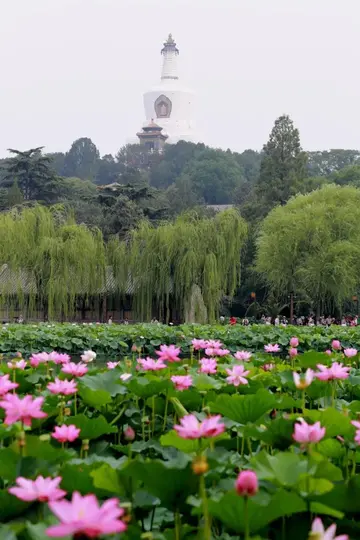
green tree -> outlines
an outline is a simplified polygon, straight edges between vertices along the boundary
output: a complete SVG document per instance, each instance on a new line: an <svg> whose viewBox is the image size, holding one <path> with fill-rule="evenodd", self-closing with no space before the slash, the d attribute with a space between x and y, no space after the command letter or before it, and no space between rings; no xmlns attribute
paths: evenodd
<svg viewBox="0 0 360 540"><path fill-rule="evenodd" d="M123 243L115 239L109 244L109 256L120 288L124 292L128 286L129 274L134 285L134 297L136 311L141 318L151 319L153 306L157 308L161 319L169 320L170 309L183 319L196 320L196 313L201 313L201 320L207 319L213 321L217 316L220 303L224 295L232 297L240 280L241 262L241 252L246 236L246 223L234 209L217 214L214 218L201 218L193 212L182 215L173 223L165 223L153 228L148 222L142 222Z"/></svg>
<svg viewBox="0 0 360 540"><path fill-rule="evenodd" d="M190 179L193 191L199 200L203 200L206 204L213 205L229 204L234 202L234 193L244 182L243 171L231 153L221 151L212 149L205 149L196 156L193 160L188 163L183 172Z"/></svg>
<svg viewBox="0 0 360 540"><path fill-rule="evenodd" d="M61 152L55 152L46 154L51 160L52 168L54 169L58 176L63 176L64 174L65 154Z"/></svg>
<svg viewBox="0 0 360 540"><path fill-rule="evenodd" d="M106 263L104 242L101 233L97 230L92 231L81 225L76 225L71 215L68 215L62 206L45 207L37 205L33 208L0 214L0 249L2 261L9 268L8 279L1 281L0 290L2 299L11 303L14 299L14 286L17 293L16 303L26 307L29 313L36 309L36 302L41 302L48 310L50 317L73 312L76 296L97 295L104 285Z"/></svg>
<svg viewBox="0 0 360 540"><path fill-rule="evenodd" d="M360 187L360 165L351 165L333 173L330 177L330 180L334 182L339 185L351 185L356 187Z"/></svg>
<svg viewBox="0 0 360 540"><path fill-rule="evenodd" d="M102 228L106 237L115 234L123 237L141 221L146 218L155 223L168 217L168 206L165 195L145 184L134 185L130 184L126 185L115 183L107 186L99 186L98 190L99 194L99 201L103 209L104 218Z"/></svg>
<svg viewBox="0 0 360 540"><path fill-rule="evenodd" d="M93 181L97 174L99 158L100 156L97 148L90 138L81 138L74 141L69 151L66 153L64 163L64 176L71 177L76 177Z"/></svg>
<svg viewBox="0 0 360 540"><path fill-rule="evenodd" d="M260 169L262 158L262 153L249 149L248 149L241 153L233 153L234 157L241 167L245 178L249 184L254 185L258 178L260 173Z"/></svg>
<svg viewBox="0 0 360 540"><path fill-rule="evenodd" d="M256 185L254 194L258 206L257 210L260 216L264 216L272 208L278 204L284 205L291 196L301 191L301 183L307 175L307 158L306 153L302 151L299 134L298 130L294 127L293 123L289 116L285 115L277 119L271 132L269 140L263 147L263 156L260 169L259 179Z"/></svg>
<svg viewBox="0 0 360 540"><path fill-rule="evenodd" d="M98 167L96 177L96 184L101 185L107 185L116 182L118 178L120 171L120 167L111 154L107 154L100 159L98 163Z"/></svg>
<svg viewBox="0 0 360 540"><path fill-rule="evenodd" d="M120 149L116 155L116 161L118 165L120 174L126 173L128 169L132 170L136 169L141 170L148 170L149 168L154 167L161 161L162 155L158 152L149 152L144 145L137 144L128 144L120 148Z"/></svg>
<svg viewBox="0 0 360 540"><path fill-rule="evenodd" d="M24 200L44 200L49 201L54 197L57 189L57 177L51 166L51 157L42 154L42 147L38 147L27 151L21 151L9 148L9 152L15 156L4 161L3 168L4 172L2 182L6 186L12 186L16 179L22 193Z"/></svg>
<svg viewBox="0 0 360 540"><path fill-rule="evenodd" d="M165 145L164 151L158 164L154 164L151 168L150 184L159 188L166 188L175 183L176 179L181 176L186 166L202 152L206 148L204 144L200 143L196 144L184 141L179 141L178 143Z"/></svg>
<svg viewBox="0 0 360 540"><path fill-rule="evenodd" d="M185 174L178 178L174 184L173 184L167 189L166 193L170 207L173 213L178 214L182 213L186 210L193 208L198 204L204 201L199 201L198 197L194 192L192 183L190 177Z"/></svg>
<svg viewBox="0 0 360 540"><path fill-rule="evenodd" d="M77 201L81 200L84 201L88 201L92 199L97 199L98 192L95 184L88 180L84 180L80 178L62 178L59 184L58 196L60 200Z"/></svg>
<svg viewBox="0 0 360 540"><path fill-rule="evenodd" d="M308 152L308 165L309 173L314 176L328 176L346 167L354 165L360 164L360 150L355 150L334 149L327 151L320 151Z"/></svg>
<svg viewBox="0 0 360 540"><path fill-rule="evenodd" d="M319 315L323 310L331 309L335 306L341 308L343 301L355 292L359 283L358 269L360 262L360 190L353 187L340 187L329 185L306 195L299 195L293 198L284 206L273 209L263 222L257 242L256 269L264 278L278 298L286 298L289 293L294 292L310 301Z"/></svg>
<svg viewBox="0 0 360 540"><path fill-rule="evenodd" d="M22 203L24 199L21 191L18 185L17 179L15 179L12 186L10 188L7 195L8 207L10 208L16 205L22 204Z"/></svg>

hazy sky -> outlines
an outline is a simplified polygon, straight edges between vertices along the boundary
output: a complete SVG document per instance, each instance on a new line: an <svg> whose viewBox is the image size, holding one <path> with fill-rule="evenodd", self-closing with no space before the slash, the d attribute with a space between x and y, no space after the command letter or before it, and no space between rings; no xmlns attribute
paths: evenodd
<svg viewBox="0 0 360 540"><path fill-rule="evenodd" d="M90 136L103 154L115 152L141 128L144 120L142 93L159 81L161 68L160 49L170 31L179 46L182 80L196 92L198 101L196 122L206 144L241 151L247 148L259 149L266 140L276 117L284 113L290 114L299 129L303 147L307 149L360 148L360 0L0 0L0 156L4 156L8 147L23 149L43 144L47 151L66 151L75 138Z"/></svg>

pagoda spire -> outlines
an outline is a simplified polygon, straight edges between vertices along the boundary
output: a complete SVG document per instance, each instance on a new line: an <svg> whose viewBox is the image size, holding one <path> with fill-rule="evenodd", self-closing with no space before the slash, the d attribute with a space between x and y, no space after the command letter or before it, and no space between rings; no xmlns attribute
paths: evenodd
<svg viewBox="0 0 360 540"><path fill-rule="evenodd" d="M171 33L170 33L167 40L162 44L164 45L160 53L163 55L163 64L162 69L161 80L165 80L167 79L174 80L178 80L177 61L177 57L179 54L179 50L176 46L176 43L173 38Z"/></svg>

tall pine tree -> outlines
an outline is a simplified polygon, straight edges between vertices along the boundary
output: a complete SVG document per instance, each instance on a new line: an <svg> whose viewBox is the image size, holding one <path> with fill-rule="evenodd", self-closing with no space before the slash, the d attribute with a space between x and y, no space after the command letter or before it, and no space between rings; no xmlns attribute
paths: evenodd
<svg viewBox="0 0 360 540"><path fill-rule="evenodd" d="M275 205L284 205L292 195L302 191L301 184L303 179L308 175L307 168L307 155L302 149L300 143L299 131L295 128L293 123L288 115L283 115L276 120L268 141L263 148L263 158L261 163L259 179L255 188L255 195L257 211L258 216L264 217Z"/></svg>

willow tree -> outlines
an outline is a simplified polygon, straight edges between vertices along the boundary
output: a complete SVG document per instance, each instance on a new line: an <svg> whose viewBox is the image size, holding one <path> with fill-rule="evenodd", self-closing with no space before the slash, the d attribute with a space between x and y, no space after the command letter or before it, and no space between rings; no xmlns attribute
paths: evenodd
<svg viewBox="0 0 360 540"><path fill-rule="evenodd" d="M293 198L284 206L273 209L263 222L257 244L256 269L267 281L275 294L280 298L295 292L307 298L320 315L320 310L329 309L335 306L341 309L343 301L356 292L359 285L358 269L360 262L360 190L352 187L339 187L330 185L306 195L299 195Z"/></svg>
<svg viewBox="0 0 360 540"><path fill-rule="evenodd" d="M76 225L72 218L64 213L61 207L44 208L40 205L20 212L14 211L0 215L0 262L8 267L7 278L0 280L0 292L2 300L8 300L15 295L19 303L26 303L30 310L34 309L36 299L47 308L50 317L62 314L69 314L73 311L76 296L86 296L98 294L105 282L106 259L102 236L98 230L92 231L81 225Z"/></svg>
<svg viewBox="0 0 360 540"><path fill-rule="evenodd" d="M109 246L110 257L119 286L124 291L130 285L134 295L134 307L138 316L145 319L151 318L153 306L156 307L161 318L168 320L170 307L179 313L182 318L203 321L216 319L220 302L224 295L233 296L240 280L240 255L246 236L246 223L234 209L218 214L213 218L200 218L194 213L181 216L175 222L163 224L156 228L144 221L137 230L132 231L127 241L122 243L113 241Z"/></svg>

